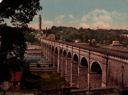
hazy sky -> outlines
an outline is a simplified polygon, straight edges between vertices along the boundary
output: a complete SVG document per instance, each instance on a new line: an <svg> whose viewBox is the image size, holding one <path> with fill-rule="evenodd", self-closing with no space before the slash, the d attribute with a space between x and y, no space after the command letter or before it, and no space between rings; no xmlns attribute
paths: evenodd
<svg viewBox="0 0 128 95"><path fill-rule="evenodd" d="M42 21L43 25L42 26L43 28L47 27L51 27L52 25L63 26L72 26L76 27L93 28L127 28L128 30L128 0L41 0L41 5L43 6L43 10L41 12L42 17ZM30 25L36 28L39 26L37 26L38 24L37 19L38 17L36 16L32 24Z"/></svg>

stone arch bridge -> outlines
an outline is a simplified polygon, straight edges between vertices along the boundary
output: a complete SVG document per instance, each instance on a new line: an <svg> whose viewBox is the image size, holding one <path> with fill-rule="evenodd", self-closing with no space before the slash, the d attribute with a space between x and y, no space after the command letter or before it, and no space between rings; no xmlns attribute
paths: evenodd
<svg viewBox="0 0 128 95"><path fill-rule="evenodd" d="M44 39L42 39L41 42L42 51L44 55L45 55L49 62L53 63L56 68L57 68L57 72L69 83L71 87L82 88L88 88L107 87L128 87L128 54L124 52L124 53L118 51L107 49L101 48L97 48L86 46L81 46L76 44L78 43L70 43L59 41L55 41Z"/></svg>

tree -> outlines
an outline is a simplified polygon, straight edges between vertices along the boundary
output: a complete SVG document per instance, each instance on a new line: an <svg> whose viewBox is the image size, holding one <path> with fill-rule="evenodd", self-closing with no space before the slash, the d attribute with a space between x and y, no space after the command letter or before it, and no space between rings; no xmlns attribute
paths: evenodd
<svg viewBox="0 0 128 95"><path fill-rule="evenodd" d="M41 8L39 1L40 0L19 0L21 1L17 0L3 0L0 4L0 17L1 21L4 21L3 17L4 18L9 19L10 17L10 22L14 25L18 25L16 24L23 25L29 23Z"/></svg>
<svg viewBox="0 0 128 95"><path fill-rule="evenodd" d="M12 72L17 70L19 65L21 64L24 58L24 54L26 49L26 39L24 37L23 31L24 31L28 28L26 27L25 27L33 18L41 8L40 3L39 5L39 0L4 0L0 3L0 82L11 79L10 78L10 71ZM8 19L13 26L17 26L15 27L11 27L6 25L10 22L6 22L6 20L4 19ZM5 23L3 26L2 23Z"/></svg>
<svg viewBox="0 0 128 95"><path fill-rule="evenodd" d="M25 31L24 32L25 36L24 34L26 40L28 43L37 44L39 45L40 43L39 39L36 37L39 33L39 31L31 28L30 28Z"/></svg>
<svg viewBox="0 0 128 95"><path fill-rule="evenodd" d="M0 31L1 40L0 38L1 43L0 50L0 77L1 75L0 80L1 82L6 80L10 78L11 74L10 76L10 72L13 72L21 70L19 68L19 67L18 63L19 65L22 61L24 57L24 55L26 48L25 39L22 31L24 31L24 29L22 28L18 29L20 28L14 28L7 26L1 26L0 29L1 33Z"/></svg>

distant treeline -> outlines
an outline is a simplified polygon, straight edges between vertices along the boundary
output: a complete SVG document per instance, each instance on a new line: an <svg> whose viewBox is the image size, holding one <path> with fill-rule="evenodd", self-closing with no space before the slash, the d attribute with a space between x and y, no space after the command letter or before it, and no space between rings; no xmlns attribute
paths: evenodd
<svg viewBox="0 0 128 95"><path fill-rule="evenodd" d="M60 26L58 27L54 26L50 29L45 30L46 35L47 34L51 34L51 33L56 35L56 39L59 40L68 41L72 42L76 40L80 40L82 42L88 42L95 39L96 43L103 44L111 44L113 40L116 40L121 41L119 42L126 46L127 44L128 46L128 37L124 37L124 35L128 35L128 30L124 30L108 29L110 30L104 29L88 29L90 28L86 29L81 28L77 29L72 27L64 27Z"/></svg>

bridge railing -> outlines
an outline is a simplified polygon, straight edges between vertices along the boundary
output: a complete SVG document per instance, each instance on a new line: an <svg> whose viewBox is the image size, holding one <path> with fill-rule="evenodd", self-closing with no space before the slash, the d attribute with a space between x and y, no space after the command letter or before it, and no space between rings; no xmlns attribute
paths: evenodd
<svg viewBox="0 0 128 95"><path fill-rule="evenodd" d="M118 89L114 88L106 88L102 89L104 88L100 89L102 88L96 89L92 89L89 91L88 89L84 89L80 90L82 89L72 88L59 88L55 89L50 89L42 90L38 92L38 95L120 95L120 91Z"/></svg>

